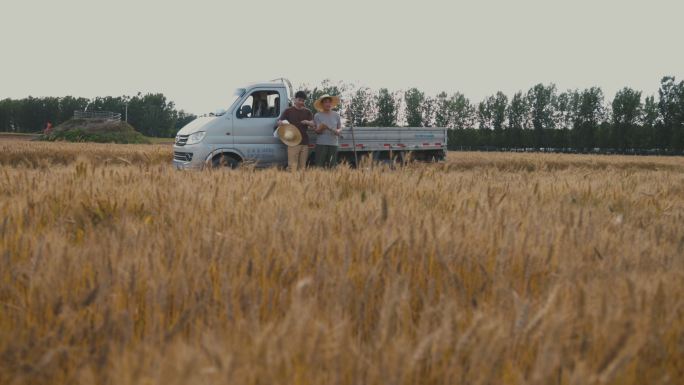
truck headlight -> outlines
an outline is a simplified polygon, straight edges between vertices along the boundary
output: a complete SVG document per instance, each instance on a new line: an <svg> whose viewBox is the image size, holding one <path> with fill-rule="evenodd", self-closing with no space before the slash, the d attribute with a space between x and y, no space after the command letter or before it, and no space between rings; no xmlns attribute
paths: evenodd
<svg viewBox="0 0 684 385"><path fill-rule="evenodd" d="M186 144L189 145L200 143L204 138L207 132L201 131L194 133L190 135L189 136Z"/></svg>

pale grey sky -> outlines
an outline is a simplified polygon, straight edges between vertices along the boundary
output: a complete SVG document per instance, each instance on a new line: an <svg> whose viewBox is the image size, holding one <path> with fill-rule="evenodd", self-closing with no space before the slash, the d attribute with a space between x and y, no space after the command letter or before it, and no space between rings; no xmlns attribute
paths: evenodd
<svg viewBox="0 0 684 385"><path fill-rule="evenodd" d="M294 84L319 82L325 78L396 90L415 86L429 93L460 91L475 102L501 89L509 95L539 82L556 82L559 89L601 86L609 99L626 84L650 94L656 93L661 76L668 75L684 78L684 0L530 0L448 1L426 0L408 2L376 0L312 1L257 0L249 1L186 1L181 4L156 0L3 0L0 4L2 44L0 62L0 98L35 96L96 96L162 92L187 112L204 113L226 105L234 88L250 82L288 76Z"/></svg>

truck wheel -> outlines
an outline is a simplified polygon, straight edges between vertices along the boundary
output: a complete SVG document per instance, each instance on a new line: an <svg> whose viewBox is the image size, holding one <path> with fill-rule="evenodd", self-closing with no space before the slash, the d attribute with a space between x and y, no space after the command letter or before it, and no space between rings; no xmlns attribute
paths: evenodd
<svg viewBox="0 0 684 385"><path fill-rule="evenodd" d="M212 159L212 168L216 168L227 167L232 169L236 169L240 166L241 162L240 160L233 156L225 154L221 154L216 156Z"/></svg>

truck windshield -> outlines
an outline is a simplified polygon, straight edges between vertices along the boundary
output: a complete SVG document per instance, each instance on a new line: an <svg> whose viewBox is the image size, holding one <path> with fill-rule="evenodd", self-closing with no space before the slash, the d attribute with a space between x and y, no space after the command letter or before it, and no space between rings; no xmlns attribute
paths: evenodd
<svg viewBox="0 0 684 385"><path fill-rule="evenodd" d="M228 111L232 110L233 105L245 94L246 90L247 89L241 88L237 88L234 92L232 96L228 99L228 104L227 102L228 108L226 109L221 109L212 114L218 116L223 115Z"/></svg>

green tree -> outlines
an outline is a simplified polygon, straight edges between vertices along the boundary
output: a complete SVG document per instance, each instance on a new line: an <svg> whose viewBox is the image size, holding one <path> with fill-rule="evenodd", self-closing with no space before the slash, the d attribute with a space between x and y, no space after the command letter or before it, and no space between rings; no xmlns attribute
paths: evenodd
<svg viewBox="0 0 684 385"><path fill-rule="evenodd" d="M447 127L458 129L467 129L475 127L475 125L477 118L477 112L475 108L463 94L457 92L450 97L448 105L449 109L450 123Z"/></svg>
<svg viewBox="0 0 684 385"><path fill-rule="evenodd" d="M509 128L514 129L523 130L529 128L530 114L530 110L525 97L522 92L517 92L513 97L507 110L508 121L509 123Z"/></svg>
<svg viewBox="0 0 684 385"><path fill-rule="evenodd" d="M59 115L57 119L57 124L61 123L70 119L73 117L75 111L81 111L85 109L89 102L87 98L67 96L60 98L59 103Z"/></svg>
<svg viewBox="0 0 684 385"><path fill-rule="evenodd" d="M377 118L375 124L380 127L397 127L398 103L394 95L390 93L388 89L382 87L378 92L376 104L377 104Z"/></svg>
<svg viewBox="0 0 684 385"><path fill-rule="evenodd" d="M97 97L93 99L88 107L88 111L106 111L118 113L125 114L125 105L126 107L125 97L121 96L117 97L107 96L105 97Z"/></svg>
<svg viewBox="0 0 684 385"><path fill-rule="evenodd" d="M499 91L497 94L490 96L478 105L478 112L480 123L480 129L491 129L497 131L502 131L506 120L506 108L508 103L508 99L506 95Z"/></svg>
<svg viewBox="0 0 684 385"><path fill-rule="evenodd" d="M129 123L139 131L147 136L160 137L170 137L175 135L174 107L174 103L167 100L163 94L158 93L156 94L149 93L144 95L139 94L131 98L128 103L128 109ZM124 103L122 98L121 103Z"/></svg>
<svg viewBox="0 0 684 385"><path fill-rule="evenodd" d="M656 137L656 128L659 123L659 111L657 102L655 101L655 97L651 95L645 98L643 108L643 114L642 112L643 120L640 130L639 141L641 148L658 148Z"/></svg>
<svg viewBox="0 0 684 385"><path fill-rule="evenodd" d="M432 97L426 97L423 102L421 108L422 118L421 125L424 127L432 127L434 121L436 110L436 99Z"/></svg>
<svg viewBox="0 0 684 385"><path fill-rule="evenodd" d="M375 118L375 100L369 88L365 87L361 87L354 92L348 105L345 116L349 124L358 127L362 127L370 125Z"/></svg>
<svg viewBox="0 0 684 385"><path fill-rule="evenodd" d="M662 119L662 126L660 136L664 148L668 146L672 149L679 151L684 150L684 81L676 83L675 78L671 76L667 76L662 79L659 91L659 105L660 115Z"/></svg>
<svg viewBox="0 0 684 385"><path fill-rule="evenodd" d="M575 148L588 149L595 147L595 134L598 129L599 124L603 121L604 109L603 102L604 98L602 90L598 87L591 87L582 91L579 97L579 102L574 124L573 129L573 143Z"/></svg>
<svg viewBox="0 0 684 385"><path fill-rule="evenodd" d="M496 131L503 131L506 119L506 109L508 104L508 100L507 96L503 93L499 91L494 97L493 101L491 102L491 106L493 113L493 129Z"/></svg>
<svg viewBox="0 0 684 385"><path fill-rule="evenodd" d="M655 97L651 95L645 98L644 102L643 113L643 122L645 126L653 128L659 121L660 117L659 113L658 104L655 100Z"/></svg>
<svg viewBox="0 0 684 385"><path fill-rule="evenodd" d="M422 107L425 100L425 96L424 93L415 88L411 88L404 93L405 109L406 119L408 127L420 127L422 124Z"/></svg>
<svg viewBox="0 0 684 385"><path fill-rule="evenodd" d="M479 123L479 128L482 130L491 130L493 127L493 112L489 103L488 104L489 99L485 99L487 100L482 101L478 104L477 113L477 119Z"/></svg>
<svg viewBox="0 0 684 385"><path fill-rule="evenodd" d="M634 137L637 127L641 121L642 108L641 97L641 92L626 87L616 93L612 103L612 125L611 146L624 150L630 148L638 147L640 143L635 143Z"/></svg>
<svg viewBox="0 0 684 385"><path fill-rule="evenodd" d="M503 93L499 91L495 96L491 106L493 113L493 133L492 144L498 147L502 147L506 145L506 140L504 136L504 131L506 119L506 112L508 104L508 97Z"/></svg>
<svg viewBox="0 0 684 385"><path fill-rule="evenodd" d="M15 102L11 99L7 98L0 101L0 131L13 131L13 124L14 108Z"/></svg>
<svg viewBox="0 0 684 385"><path fill-rule="evenodd" d="M174 133L179 130L186 125L197 118L197 116L193 114L187 113L183 110L181 110L174 113L174 128L173 133Z"/></svg>
<svg viewBox="0 0 684 385"><path fill-rule="evenodd" d="M167 100L163 94L139 94L131 98L126 96L118 97L97 97L91 100L85 98L66 96L61 98L53 97L35 98L30 96L26 98L18 100L7 99L0 101L0 130L4 131L25 132L41 132L45 127L47 122L57 125L72 118L75 110L83 110L87 107L89 111L108 111L121 113L123 118L127 102L129 106L129 121L137 130L146 135L172 137L181 126L194 119L194 115L176 110L173 102Z"/></svg>
<svg viewBox="0 0 684 385"><path fill-rule="evenodd" d="M555 128L555 123L554 118L555 112L554 107L556 103L556 86L553 84L546 86L540 83L532 87L527 94L528 103L530 107L532 125L534 130L534 146L541 147L545 145L544 130Z"/></svg>
<svg viewBox="0 0 684 385"><path fill-rule="evenodd" d="M508 123L509 127L507 133L506 145L509 146L518 147L523 145L523 131L529 128L530 113L526 98L521 91L515 94L511 100L510 104L507 109Z"/></svg>
<svg viewBox="0 0 684 385"><path fill-rule="evenodd" d="M450 127L451 122L452 120L451 116L451 112L450 101L446 92L441 92L436 96L435 103L435 125L438 127Z"/></svg>
<svg viewBox="0 0 684 385"><path fill-rule="evenodd" d="M456 129L460 129L473 128L478 118L478 113L475 108L465 96L458 92L449 97L445 92L438 94L435 100L435 125L438 127L444 127Z"/></svg>
<svg viewBox="0 0 684 385"><path fill-rule="evenodd" d="M555 99L555 104L553 108L554 112L554 127L562 129L569 130L573 128L579 104L580 94L578 90L567 90L569 91L561 92Z"/></svg>
<svg viewBox="0 0 684 385"><path fill-rule="evenodd" d="M30 97L20 100L17 106L14 122L16 125L17 132L38 132L45 128L46 123L51 120L45 102L40 98Z"/></svg>

